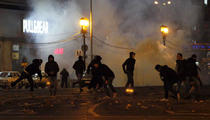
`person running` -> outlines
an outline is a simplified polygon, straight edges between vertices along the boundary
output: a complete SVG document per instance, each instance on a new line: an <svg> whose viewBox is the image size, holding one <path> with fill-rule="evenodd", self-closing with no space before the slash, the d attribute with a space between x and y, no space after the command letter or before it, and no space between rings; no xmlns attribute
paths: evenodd
<svg viewBox="0 0 210 120"><path fill-rule="evenodd" d="M37 73L39 75L40 79L41 82L42 77L40 67L42 63L42 60L40 59L34 59L32 62L32 64L28 65L23 72L22 72L20 77L15 81L11 83L11 87L17 86L15 85L24 79L27 79L30 84L30 91L34 91L34 83L32 78L32 74L33 75Z"/></svg>
<svg viewBox="0 0 210 120"><path fill-rule="evenodd" d="M176 72L177 71L175 71L167 66L167 65L162 66L160 65L156 65L155 68L159 73L160 71L160 77L163 82L164 82L164 86L165 94L164 99L161 100L164 101L168 101L168 91L170 91L177 99L178 104L180 101L180 91L179 93L180 86L180 82L181 82L179 77ZM177 90L175 90L174 91L173 86L176 82L178 86Z"/></svg>
<svg viewBox="0 0 210 120"><path fill-rule="evenodd" d="M73 87L76 85L74 84L79 84L80 92L82 92L83 91L82 86L82 80L81 82L83 74L84 73L86 68L85 67L85 63L82 58L82 56L79 56L78 60L74 63L73 68L75 70L77 78L78 79L77 82L73 83Z"/></svg>
<svg viewBox="0 0 210 120"><path fill-rule="evenodd" d="M68 71L64 68L60 73L61 77L62 75L61 88L64 88L65 85L65 88L68 88L68 79L69 75Z"/></svg>
<svg viewBox="0 0 210 120"><path fill-rule="evenodd" d="M48 61L45 66L45 72L47 73L49 81L50 81L50 86L49 90L50 92L50 96L55 96L56 94L58 81L57 80L57 74L59 71L59 67L57 63L57 62L54 61L54 57L53 55L49 55L48 60Z"/></svg>
<svg viewBox="0 0 210 120"><path fill-rule="evenodd" d="M135 53L134 52L130 52L130 57L124 62L122 66L123 68L124 73L127 74L127 78L128 78L127 82L125 86L126 88L131 87L133 88L134 86L134 81L133 77L135 64L136 60L135 59Z"/></svg>
<svg viewBox="0 0 210 120"><path fill-rule="evenodd" d="M104 89L106 93L107 96L110 97L112 96L115 97L117 96L117 93L113 85L112 86L113 79L114 81L115 76L113 72L107 65L103 64L99 63L101 62L96 62L95 64L94 62L94 66L96 70L97 71L98 71L97 73L103 77L104 77ZM110 95L110 93L108 87L110 88L113 94L114 95Z"/></svg>

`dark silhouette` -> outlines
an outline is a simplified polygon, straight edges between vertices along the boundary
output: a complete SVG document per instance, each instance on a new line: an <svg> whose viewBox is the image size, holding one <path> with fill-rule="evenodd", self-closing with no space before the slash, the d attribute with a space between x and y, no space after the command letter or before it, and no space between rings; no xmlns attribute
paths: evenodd
<svg viewBox="0 0 210 120"><path fill-rule="evenodd" d="M110 95L108 87L110 88L113 93L113 97L116 97L116 93L117 94L115 89L113 85L112 86L113 79L114 81L115 76L113 72L107 65L103 64L99 63L101 62L96 62L94 65L95 69L100 72L96 72L99 73L100 76L104 77L104 88L107 95L107 96L111 97L111 95Z"/></svg>
<svg viewBox="0 0 210 120"><path fill-rule="evenodd" d="M166 99L168 99L168 91L172 92L173 96L174 94L176 98L177 96L178 103L180 100L180 94L179 90L180 88L180 84L181 82L179 77L176 72L177 71L175 71L167 66L167 65L162 66L160 65L156 65L155 68L159 73L160 71L160 77L163 82L164 82L165 98ZM173 89L173 86L176 82L178 86L178 89L176 90Z"/></svg>
<svg viewBox="0 0 210 120"><path fill-rule="evenodd" d="M202 82L199 75L199 71L201 71L201 69L196 65L197 59L196 61L197 57L194 53L191 58L187 59L187 70L186 68L187 74L188 79L189 77L189 83L190 81L191 88L189 92L189 96L187 97L194 97L194 99L198 100L200 90L200 86L202 86Z"/></svg>
<svg viewBox="0 0 210 120"><path fill-rule="evenodd" d="M62 78L61 84L61 88L64 88L65 85L65 88L68 88L68 79L69 75L68 71L64 68L60 73L61 77L62 75L61 80Z"/></svg>
<svg viewBox="0 0 210 120"><path fill-rule="evenodd" d="M81 82L83 74L86 68L85 67L85 63L82 58L82 56L79 56L79 59L74 63L73 68L75 70L77 78L78 79L77 82L73 83L73 88L75 84L79 84L80 90L80 92L84 91L82 89L82 80Z"/></svg>
<svg viewBox="0 0 210 120"><path fill-rule="evenodd" d="M103 83L102 74L97 70L96 69L94 66L95 63L97 63L101 64L101 60L102 60L101 56L97 56L99 55L95 56L94 58L88 66L87 73L89 74L91 71L92 77L91 81L88 87L88 89L94 88L95 90L97 88L98 89L102 87L103 85Z"/></svg>
<svg viewBox="0 0 210 120"><path fill-rule="evenodd" d="M125 87L128 88L129 86L133 88L134 86L134 81L133 76L135 64L136 59L135 61L135 53L134 52L130 52L130 57L124 62L122 66L123 68L124 73L127 74L128 81L127 82Z"/></svg>
<svg viewBox="0 0 210 120"><path fill-rule="evenodd" d="M57 85L58 83L57 78L57 74L59 71L59 67L57 63L57 62L54 61L54 57L53 55L49 55L48 60L48 61L45 66L45 72L47 73L48 77L48 78L50 81L50 93L51 97L53 95L55 96L56 95Z"/></svg>
<svg viewBox="0 0 210 120"><path fill-rule="evenodd" d="M13 87L19 82L24 79L27 79L29 81L30 85L30 90L33 91L34 89L33 90L34 86L34 83L32 78L32 74L33 76L36 72L39 76L41 81L42 77L40 67L41 63L42 65L42 60L40 59L34 59L32 62L32 64L28 65L25 69L21 74L21 75L16 81L11 83L12 88Z"/></svg>

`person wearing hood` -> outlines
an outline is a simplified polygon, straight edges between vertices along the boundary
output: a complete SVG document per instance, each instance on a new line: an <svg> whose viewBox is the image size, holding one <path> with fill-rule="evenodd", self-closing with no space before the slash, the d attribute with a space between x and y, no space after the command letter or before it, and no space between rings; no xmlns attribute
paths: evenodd
<svg viewBox="0 0 210 120"><path fill-rule="evenodd" d="M34 83L32 78L32 74L33 75L37 73L39 75L40 79L41 82L42 77L40 67L42 63L42 60L40 59L34 59L32 62L32 64L28 65L25 69L21 74L21 75L16 81L11 83L11 87L13 87L18 83L24 79L27 79L29 81L30 85L30 91L31 91L35 90L33 89L34 87Z"/></svg>
<svg viewBox="0 0 210 120"><path fill-rule="evenodd" d="M73 68L75 70L77 78L78 78L77 82L75 82L74 81L73 86L75 86L75 84L79 84L80 90L81 93L83 91L82 87L81 83L82 85L82 80L81 82L83 74L84 73L86 68L85 67L85 63L83 59L82 60L82 56L79 56L78 60L74 63Z"/></svg>
<svg viewBox="0 0 210 120"><path fill-rule="evenodd" d="M133 76L135 65L136 60L135 59L135 53L134 52L130 52L130 57L124 62L122 66L123 68L124 73L128 75L127 76L128 79L126 84L125 87L128 88L129 86L133 88L134 86L134 81Z"/></svg>
<svg viewBox="0 0 210 120"><path fill-rule="evenodd" d="M56 61L54 61L54 57L53 55L49 55L48 60L48 61L45 66L45 72L47 73L49 81L50 81L50 93L51 97L53 95L55 96L56 94L58 81L57 80L57 74L59 71L59 67Z"/></svg>

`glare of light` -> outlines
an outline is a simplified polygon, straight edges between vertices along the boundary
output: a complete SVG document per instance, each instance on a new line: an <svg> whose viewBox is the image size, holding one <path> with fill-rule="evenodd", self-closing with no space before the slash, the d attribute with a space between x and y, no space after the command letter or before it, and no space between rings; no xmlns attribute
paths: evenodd
<svg viewBox="0 0 210 120"><path fill-rule="evenodd" d="M165 6L166 4L164 1L163 5Z"/></svg>
<svg viewBox="0 0 210 120"><path fill-rule="evenodd" d="M171 1L166 2L170 5L171 3Z"/></svg>
<svg viewBox="0 0 210 120"><path fill-rule="evenodd" d="M204 4L207 5L208 5L208 0L204 0Z"/></svg>
<svg viewBox="0 0 210 120"><path fill-rule="evenodd" d="M89 26L89 22L87 18L81 18L80 21L80 26L83 27L88 27Z"/></svg>
<svg viewBox="0 0 210 120"><path fill-rule="evenodd" d="M133 94L134 93L134 89L132 88L127 88L126 91L127 94Z"/></svg>
<svg viewBox="0 0 210 120"><path fill-rule="evenodd" d="M161 32L164 34L168 34L169 30L167 26L162 25L161 28Z"/></svg>
<svg viewBox="0 0 210 120"><path fill-rule="evenodd" d="M46 85L49 86L50 84L49 80L47 83L46 81Z"/></svg>
<svg viewBox="0 0 210 120"><path fill-rule="evenodd" d="M154 1L154 5L155 3L156 5L160 3L158 1Z"/></svg>

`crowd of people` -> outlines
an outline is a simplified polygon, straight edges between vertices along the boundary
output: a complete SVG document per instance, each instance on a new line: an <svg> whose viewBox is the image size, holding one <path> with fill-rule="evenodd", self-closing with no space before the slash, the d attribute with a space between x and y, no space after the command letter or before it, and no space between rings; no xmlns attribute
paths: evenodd
<svg viewBox="0 0 210 120"><path fill-rule="evenodd" d="M168 91L170 91L173 95L173 97L177 98L177 101L180 102L181 95L180 92L181 85L183 84L183 92L182 96L185 98L193 98L193 100L198 101L199 101L199 96L200 88L202 85L202 83L199 74L200 69L198 65L196 64L197 60L196 61L197 57L194 53L190 58L186 59L183 59L183 55L180 53L177 54L176 66L175 70L174 70L166 65L156 65L155 68L160 74L160 77L164 84L165 95L164 99L161 100L164 101L168 101ZM178 84L177 85L176 89L174 88L174 84Z"/></svg>
<svg viewBox="0 0 210 120"><path fill-rule="evenodd" d="M173 97L177 99L179 103L182 96L186 98L191 98L192 96L195 100L199 100L199 94L200 86L203 86L200 78L199 73L200 68L196 65L196 61L197 56L195 55L187 59L183 59L183 55L180 53L177 54L176 66L175 70L171 68L166 65L156 65L155 68L160 74L160 77L164 84L165 97L161 101L168 101L168 97L169 91L173 94ZM75 71L77 77L77 81L73 83L74 87L77 83L79 86L80 92L82 92L84 87L87 87L89 91L90 89L96 90L103 89L107 96L112 97L117 97L117 92L115 88L112 83L115 77L115 75L108 65L102 63L102 57L97 54L87 67L87 69L84 61L82 56L79 56L77 61L74 63L73 68ZM55 96L56 94L58 82L57 75L59 71L59 67L57 63L54 59L54 55L49 55L48 60L45 66L45 72L48 76L50 83L49 91L51 96ZM34 89L34 85L32 77L33 74L38 73L41 81L42 77L40 67L42 63L42 59L34 59L32 64L28 65L22 73L20 77L16 81L11 83L12 88L19 82L24 79L26 79L29 81L31 90L32 92ZM126 89L130 88L133 89L134 87L134 78L133 78L135 66L135 52L130 52L129 57L122 65L123 70L127 77L127 82L125 86ZM61 88L68 88L68 79L69 75L68 71L64 68L60 73L61 77ZM83 76L86 71L86 74L91 74L91 79L90 83L86 84L82 81ZM184 95L181 95L180 89L182 84L184 85ZM173 88L176 83L176 89ZM109 92L111 89L112 93Z"/></svg>

